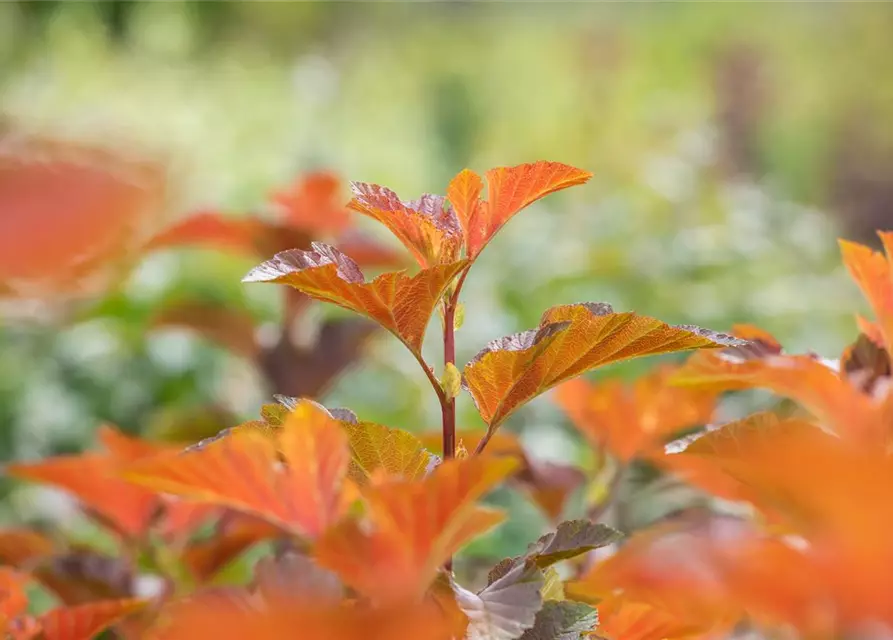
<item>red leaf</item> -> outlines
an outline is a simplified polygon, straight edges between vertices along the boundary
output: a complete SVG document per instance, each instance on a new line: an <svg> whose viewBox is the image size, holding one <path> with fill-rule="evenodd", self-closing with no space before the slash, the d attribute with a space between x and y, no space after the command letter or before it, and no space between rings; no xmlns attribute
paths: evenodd
<svg viewBox="0 0 893 640"><path fill-rule="evenodd" d="M484 203L476 203L474 197L480 190L480 178L468 171L460 173L451 185L450 193L451 200L455 197L462 208L460 215L465 231L467 256L473 259L508 220L525 207L553 192L584 183L590 179L592 174L561 163L540 161L535 163L495 168L487 171L488 201Z"/></svg>
<svg viewBox="0 0 893 640"><path fill-rule="evenodd" d="M419 354L425 330L435 307L446 287L465 265L465 261L432 267L410 277L401 272L385 273L367 283L356 263L333 247L320 243L313 243L311 251L292 250L277 254L274 258L258 266L245 276L243 282L275 282L289 285L313 298L329 302L369 317L391 332L407 345L414 353Z"/></svg>
<svg viewBox="0 0 893 640"><path fill-rule="evenodd" d="M538 329L523 332L493 341L465 366L464 386L471 394L482 417L492 430L521 405L559 383L600 366L647 355L676 352L684 350L742 344L740 340L691 326L673 327L653 318L630 313L617 313L607 304L584 303L554 307L545 312Z"/></svg>
<svg viewBox="0 0 893 640"><path fill-rule="evenodd" d="M109 626L134 613L145 607L147 603L145 600L130 599L93 602L75 607L55 609L39 617L38 621L42 628L42 637L46 640L90 640Z"/></svg>
<svg viewBox="0 0 893 640"><path fill-rule="evenodd" d="M309 402L301 402L277 431L274 440L251 429L240 429L191 451L152 458L132 465L125 475L131 480L154 489L191 499L225 506L261 517L290 532L314 538L344 514L353 496L346 475L350 458L346 435L336 420ZM286 462L284 469L279 461L280 450Z"/></svg>
<svg viewBox="0 0 893 640"><path fill-rule="evenodd" d="M369 488L365 496L369 505L368 523L348 519L328 531L317 543L314 553L320 564L337 572L345 583L376 600L394 602L421 596L431 583L439 567L457 550L475 536L491 528L503 519L502 514L475 506L475 502L518 466L514 459L476 457L465 460L447 460L422 480L393 482Z"/></svg>
<svg viewBox="0 0 893 640"><path fill-rule="evenodd" d="M416 201L402 202L392 190L376 185L355 182L351 184L354 197L347 206L382 223L405 245L423 268L453 263L458 260L462 242L462 235L456 215L441 196L426 194Z"/></svg>

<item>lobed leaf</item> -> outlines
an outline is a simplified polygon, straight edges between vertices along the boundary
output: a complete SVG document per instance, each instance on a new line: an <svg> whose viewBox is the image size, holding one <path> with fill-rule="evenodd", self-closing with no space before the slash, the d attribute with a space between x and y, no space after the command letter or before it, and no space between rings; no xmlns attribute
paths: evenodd
<svg viewBox="0 0 893 640"><path fill-rule="evenodd" d="M446 460L422 479L397 481L370 487L365 493L368 509L367 522L346 520L327 531L317 543L314 554L320 564L337 572L345 583L373 599L392 602L421 596L434 579L439 567L464 544L502 521L501 513L475 506L475 502L517 467L515 459L476 457L463 460Z"/></svg>
<svg viewBox="0 0 893 640"><path fill-rule="evenodd" d="M303 401L295 408L273 439L248 428L215 439L194 450L158 457L132 465L126 474L130 480L155 489L187 498L220 505L259 516L293 533L314 538L345 514L353 495L345 478L350 460L346 435L339 424L325 410L311 402ZM284 467L279 461L280 450L285 460Z"/></svg>
<svg viewBox="0 0 893 640"><path fill-rule="evenodd" d="M461 230L455 213L442 196L426 194L416 201L402 202L392 190L377 185L355 182L350 184L354 196L347 207L381 222L400 240L413 255L423 269L458 261L462 242Z"/></svg>
<svg viewBox="0 0 893 640"><path fill-rule="evenodd" d="M521 405L559 383L599 366L643 356L695 349L747 344L742 340L690 326L673 327L653 318L630 313L617 313L607 304L584 303L553 307L545 312L538 329L523 332L493 341L465 366L464 386L470 392L481 415L492 431Z"/></svg>
<svg viewBox="0 0 893 640"><path fill-rule="evenodd" d="M435 307L447 286L467 263L462 261L436 265L410 277L401 272L385 273L367 283L355 262L333 247L320 243L313 243L310 251L294 250L279 253L272 259L255 268L244 277L243 282L274 282L289 285L313 298L332 303L373 319L405 343L415 354L419 354L427 325Z"/></svg>

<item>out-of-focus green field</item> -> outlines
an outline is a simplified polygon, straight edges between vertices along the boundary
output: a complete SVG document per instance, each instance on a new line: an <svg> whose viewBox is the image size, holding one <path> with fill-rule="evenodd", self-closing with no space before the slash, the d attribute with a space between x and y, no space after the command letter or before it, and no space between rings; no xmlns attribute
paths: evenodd
<svg viewBox="0 0 893 640"><path fill-rule="evenodd" d="M481 257L465 289L466 321L458 337L459 360L467 360L490 339L536 325L544 307L594 299L677 323L695 323L724 331L737 322L753 322L775 333L793 352L811 349L835 358L854 324L849 311L862 303L840 267L835 238L888 225L893 203L893 45L893 8L885 4L669 4L635 5L551 3L109 3L0 3L0 127L136 149L169 162L171 193L166 216L210 206L238 213L259 209L270 190L313 168L331 168L346 179L380 183L408 198L443 190L455 172L548 158L594 171L592 182L534 206L514 220ZM197 295L248 308L260 318L276 321L278 290L239 283L253 261L213 252L181 250L153 255L117 290L65 326L12 313L0 324L0 455L8 460L82 448L103 420L134 432L150 431L212 401L247 419L265 399L255 372L246 364L189 332L148 330L148 318L164 301ZM392 339L381 337L360 366L341 379L326 402L353 408L362 418L418 430L435 427L439 414L416 364ZM586 456L549 400L541 398L510 423L544 456L567 460ZM0 521L19 519L42 507L17 490L0 505ZM460 400L460 423L479 425L470 401ZM635 365L602 374L627 376L648 365ZM360 226L381 235L369 220Z"/></svg>

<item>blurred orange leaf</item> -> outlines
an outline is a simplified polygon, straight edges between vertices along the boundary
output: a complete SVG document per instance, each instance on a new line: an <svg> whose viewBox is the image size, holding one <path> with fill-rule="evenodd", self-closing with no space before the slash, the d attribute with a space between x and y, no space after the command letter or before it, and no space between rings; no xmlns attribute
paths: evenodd
<svg viewBox="0 0 893 640"><path fill-rule="evenodd" d="M382 223L400 240L413 255L422 268L454 263L458 260L462 242L461 230L455 214L442 196L426 194L416 201L404 202L391 190L377 185L355 182L351 184L354 197L347 206Z"/></svg>
<svg viewBox="0 0 893 640"><path fill-rule="evenodd" d="M345 520L325 533L315 547L315 556L322 565L338 573L345 583L376 600L393 602L420 596L432 582L439 567L456 551L474 537L488 530L503 520L504 514L476 506L475 502L516 468L517 461L506 458L475 457L464 460L446 460L422 480L392 482L370 487L364 495L368 504L368 522Z"/></svg>
<svg viewBox="0 0 893 640"><path fill-rule="evenodd" d="M217 504L260 516L288 531L314 538L344 514L353 496L345 481L350 458L347 437L339 423L313 403L302 401L289 415L273 440L251 429L240 429L187 452L160 456L135 463L126 472L126 478L158 491L170 493L190 499ZM280 450L286 462L284 468L279 461Z"/></svg>
<svg viewBox="0 0 893 640"><path fill-rule="evenodd" d="M702 637L706 629L681 621L670 614L652 605L634 601L626 597L611 596L600 600L598 604L599 623L596 635L607 640L687 640Z"/></svg>
<svg viewBox="0 0 893 640"><path fill-rule="evenodd" d="M595 385L581 378L572 379L558 386L555 395L556 402L568 415L574 425L595 447L606 450L624 462L651 452L668 436L685 428L707 423L711 419L716 402L716 394L708 390L688 389L672 386L668 382L675 368L661 366L627 386L617 380L609 380Z"/></svg>
<svg viewBox="0 0 893 640"><path fill-rule="evenodd" d="M39 617L38 622L42 630L41 638L48 640L90 640L102 631L126 617L144 608L147 604L146 600L130 599L124 600L98 601L72 607L55 609Z"/></svg>
<svg viewBox="0 0 893 640"><path fill-rule="evenodd" d="M153 316L151 323L153 328L182 327L196 331L236 354L252 360L257 355L259 346L255 338L256 330L254 318L248 313L219 304L195 301L182 301L162 308Z"/></svg>
<svg viewBox="0 0 893 640"><path fill-rule="evenodd" d="M539 328L523 332L493 341L465 366L464 386L471 394L482 417L492 430L521 405L559 383L599 366L647 355L675 352L692 349L740 344L740 340L691 326L673 327L653 318L630 313L615 313L608 304L583 303L550 308L544 313Z"/></svg>
<svg viewBox="0 0 893 640"><path fill-rule="evenodd" d="M55 550L55 544L50 538L36 531L22 528L0 530L0 563L20 568L24 565L30 564L35 560L51 555Z"/></svg>
<svg viewBox="0 0 893 640"><path fill-rule="evenodd" d="M293 227L315 234L339 234L345 231L351 226L352 220L340 197L341 181L337 175L326 171L317 171L305 175L293 183L289 188L275 192L271 200L279 206L283 219Z"/></svg>
<svg viewBox="0 0 893 640"><path fill-rule="evenodd" d="M329 302L369 317L391 332L407 345L414 353L419 354L426 327L437 303L448 284L465 265L465 261L432 267L410 277L401 272L385 273L368 283L355 262L332 246L314 242L310 251L295 250L283 252L252 270L242 281L247 282L275 282L289 285L313 298Z"/></svg>
<svg viewBox="0 0 893 640"><path fill-rule="evenodd" d="M225 566L250 547L260 542L282 536L282 530L263 520L251 517L235 512L227 512L216 525L213 534L207 538L190 543L183 551L182 559L198 582L204 582L210 579Z"/></svg>
<svg viewBox="0 0 893 640"><path fill-rule="evenodd" d="M771 355L753 358L735 353L704 353L693 355L678 371L672 380L676 384L717 391L757 388L765 388L797 402L841 436L874 446L885 441L889 432L878 405L869 396L862 393L848 381L815 357L803 355Z"/></svg>

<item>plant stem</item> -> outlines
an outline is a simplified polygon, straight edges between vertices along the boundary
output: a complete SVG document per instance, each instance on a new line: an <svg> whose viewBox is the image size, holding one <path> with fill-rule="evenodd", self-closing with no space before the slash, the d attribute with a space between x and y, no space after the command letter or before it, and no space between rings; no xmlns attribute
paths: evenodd
<svg viewBox="0 0 893 640"><path fill-rule="evenodd" d="M456 444L456 401L454 397L447 398L445 394L441 404L442 412L442 432L443 454L446 460L455 456ZM455 313L458 296L454 294L445 304L444 313L444 336L443 340L444 350L444 366L451 364L455 365Z"/></svg>

